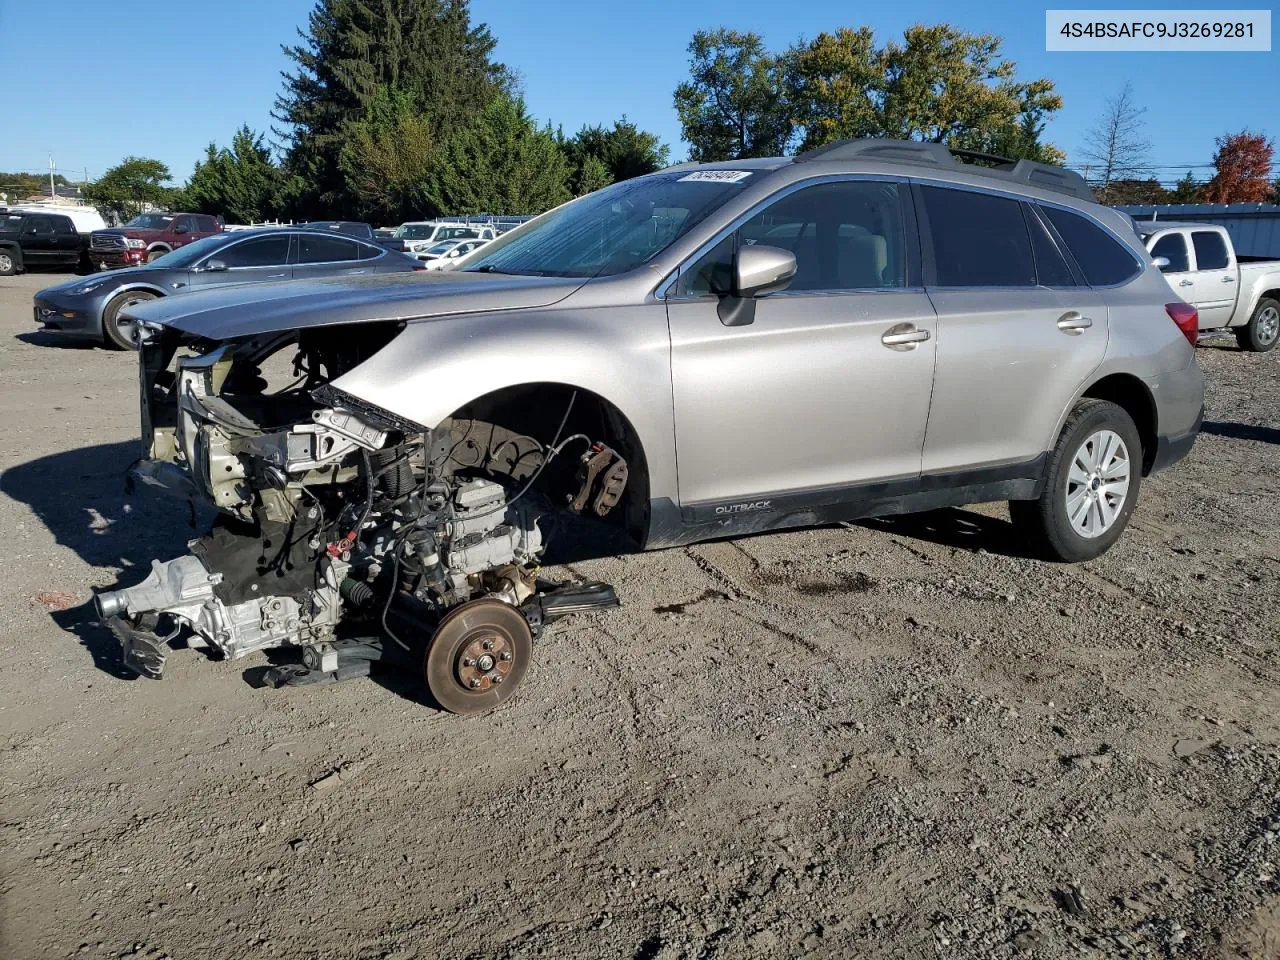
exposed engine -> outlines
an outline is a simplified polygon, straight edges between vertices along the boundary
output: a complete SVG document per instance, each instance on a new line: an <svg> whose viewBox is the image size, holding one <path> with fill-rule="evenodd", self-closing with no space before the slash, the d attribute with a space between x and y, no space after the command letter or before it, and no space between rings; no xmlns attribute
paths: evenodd
<svg viewBox="0 0 1280 960"><path fill-rule="evenodd" d="M537 482L554 459L571 444L583 449L570 481L555 493L570 510L604 516L619 503L627 481L627 463L610 448L581 433L544 440L461 419L427 431L344 396L327 383L361 357L359 349L337 350L331 335L297 338L292 370L301 378L287 390L266 394L260 365L282 345L250 341L192 350L169 369L178 344L144 343L142 351L143 423L148 454L132 471L134 481L216 506L220 514L208 533L189 543L190 554L153 565L151 575L136 586L99 595L98 612L122 642L126 663L142 675L160 677L173 639L235 659L268 648L292 646L304 649L304 666L276 672L278 682L313 682L363 674L382 655L381 640L387 636L405 652L425 652L428 685L445 708L471 713L495 705L524 673L532 639L546 622L564 613L617 604L610 587L598 584L556 586L538 580L537 564L544 547L543 521L554 509ZM444 663L433 683L432 656Z"/></svg>

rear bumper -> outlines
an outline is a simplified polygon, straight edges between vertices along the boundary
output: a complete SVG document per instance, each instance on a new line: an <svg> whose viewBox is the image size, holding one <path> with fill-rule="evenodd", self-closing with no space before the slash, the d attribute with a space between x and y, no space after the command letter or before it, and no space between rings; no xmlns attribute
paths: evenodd
<svg viewBox="0 0 1280 960"><path fill-rule="evenodd" d="M1204 411L1202 407L1191 430L1178 435L1158 437L1155 455L1149 473L1154 474L1171 466L1185 457L1191 450L1202 426Z"/></svg>

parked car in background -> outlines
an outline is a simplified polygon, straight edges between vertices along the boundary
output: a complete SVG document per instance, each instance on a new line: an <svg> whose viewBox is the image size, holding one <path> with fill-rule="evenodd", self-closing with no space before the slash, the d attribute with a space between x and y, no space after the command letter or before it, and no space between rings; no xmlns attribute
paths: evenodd
<svg viewBox="0 0 1280 960"><path fill-rule="evenodd" d="M94 231L90 238L89 255L94 265L103 270L146 263L197 240L224 232L220 220L208 215L187 213L144 213L119 228L110 228Z"/></svg>
<svg viewBox="0 0 1280 960"><path fill-rule="evenodd" d="M12 209L0 215L0 276L12 275L23 271L30 266L59 266L77 268L86 260L89 235L78 232L72 219L64 214L25 211Z"/></svg>
<svg viewBox="0 0 1280 960"><path fill-rule="evenodd" d="M1174 292L1198 310L1200 330L1228 330L1233 333L1242 349L1257 352L1272 350L1280 339L1280 259L1239 255L1235 252L1229 232L1223 227L1203 223L1142 221L1135 223L1152 257L1163 258L1160 268Z"/></svg>
<svg viewBox="0 0 1280 960"><path fill-rule="evenodd" d="M296 225L303 228L343 234L372 242L389 250L397 252L406 252L403 243L394 237L383 237L369 223L349 221L318 221L304 223Z"/></svg>
<svg viewBox="0 0 1280 960"><path fill-rule="evenodd" d="M442 242L449 240L474 239L493 240L497 235L494 227L486 225L475 225L429 221L403 223L396 231L395 238L403 242L405 252L415 255L425 254L429 249Z"/></svg>
<svg viewBox="0 0 1280 960"><path fill-rule="evenodd" d="M34 298L35 321L48 331L103 340L109 347L130 348L133 343L132 325L120 315L126 306L183 292L221 285L291 280L296 277L354 276L418 271L425 269L411 258L353 238L294 228L272 228L216 234L198 241L138 267L95 274L40 291Z"/></svg>
<svg viewBox="0 0 1280 960"><path fill-rule="evenodd" d="M428 270L441 270L452 269L461 263L465 257L485 246L492 241L479 239L457 240L444 241L417 257L420 261L424 262Z"/></svg>
<svg viewBox="0 0 1280 960"><path fill-rule="evenodd" d="M843 141L793 156L678 166L603 189L558 207L474 253L460 269L401 284L396 278L293 284L266 297L230 288L133 308L141 336L139 392L144 456L132 469L140 481L209 503L237 522L217 528L184 557L157 563L144 585L98 596L98 609L134 670L159 677L167 655L170 620L230 658L282 645L306 648L308 680L339 680L341 657L326 646L344 617L389 620L427 640L413 652L436 703L466 714L498 707L525 677L536 631L567 609L599 609L617 603L607 587L577 584L568 595L538 575L544 528L587 512L646 550L851 519L1007 500L1018 546L1064 562L1097 558L1123 534L1147 477L1190 451L1203 418L1203 386L1189 321L1125 217L1098 204L1078 173L1024 160L970 165L938 143ZM270 393L253 379L269 348L311 374L297 390ZM254 564L279 546L282 529L292 538L293 580Z"/></svg>

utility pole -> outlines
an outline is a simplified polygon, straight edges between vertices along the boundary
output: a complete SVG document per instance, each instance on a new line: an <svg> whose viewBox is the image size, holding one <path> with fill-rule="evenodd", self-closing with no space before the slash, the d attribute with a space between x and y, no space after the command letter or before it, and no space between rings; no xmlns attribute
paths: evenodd
<svg viewBox="0 0 1280 960"><path fill-rule="evenodd" d="M49 157L49 165L50 187L51 190L50 199L51 204L56 202L56 192L54 176L54 163L50 154Z"/></svg>

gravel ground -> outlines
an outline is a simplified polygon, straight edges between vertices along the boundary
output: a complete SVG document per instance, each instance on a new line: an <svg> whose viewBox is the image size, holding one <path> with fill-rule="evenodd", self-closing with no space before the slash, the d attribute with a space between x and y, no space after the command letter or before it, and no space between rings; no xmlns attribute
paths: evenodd
<svg viewBox="0 0 1280 960"><path fill-rule="evenodd" d="M498 713L465 721L421 706L412 682L358 680L331 688L261 689L252 683L265 661L213 662L195 653L175 653L163 682L125 679L109 636L86 620L91 589L141 579L152 558L177 556L191 532L183 508L124 496L121 473L135 455L136 397L131 357L31 333L30 294L60 277L0 278L0 522L11 544L0 556L0 600L9 617L0 641L0 957L191 958L635 957L639 960L746 957L1280 957L1280 655L1276 579L1280 572L1280 357L1203 347L1210 398L1205 432L1183 465L1146 483L1130 530L1106 557L1071 568L1024 559L999 505L584 562L575 571L616 584L623 609L561 623L549 633L519 697Z"/></svg>

